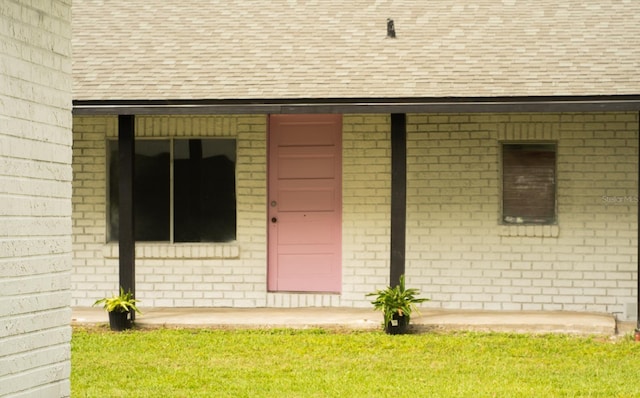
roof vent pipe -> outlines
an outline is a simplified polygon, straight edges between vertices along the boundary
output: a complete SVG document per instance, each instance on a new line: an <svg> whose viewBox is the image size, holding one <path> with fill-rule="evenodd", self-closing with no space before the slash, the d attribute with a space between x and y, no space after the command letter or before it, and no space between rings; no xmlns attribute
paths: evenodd
<svg viewBox="0 0 640 398"><path fill-rule="evenodd" d="M394 26L394 22L392 19L388 18L387 21L387 37L390 38L396 38L395 28Z"/></svg>

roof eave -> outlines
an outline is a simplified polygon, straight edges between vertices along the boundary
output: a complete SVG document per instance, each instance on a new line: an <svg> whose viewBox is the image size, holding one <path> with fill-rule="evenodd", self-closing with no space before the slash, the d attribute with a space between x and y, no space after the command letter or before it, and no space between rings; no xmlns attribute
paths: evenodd
<svg viewBox="0 0 640 398"><path fill-rule="evenodd" d="M501 97L385 98L353 98L249 99L195 100L73 100L73 115L130 115L229 114L266 114L353 113L502 113L525 112L598 112L640 111L640 94L634 95L578 96L535 96Z"/></svg>

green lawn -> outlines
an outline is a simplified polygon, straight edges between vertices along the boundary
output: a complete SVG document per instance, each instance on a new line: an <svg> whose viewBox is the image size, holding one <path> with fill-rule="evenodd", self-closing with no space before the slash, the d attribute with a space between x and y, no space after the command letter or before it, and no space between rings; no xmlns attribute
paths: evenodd
<svg viewBox="0 0 640 398"><path fill-rule="evenodd" d="M321 330L151 330L114 333L96 329L75 329L72 341L72 397L79 397L470 397L640 397L640 344L627 337L614 342L603 338L583 338L558 335L536 335L465 333L432 333L398 336L389 336L379 332L337 332Z"/></svg>

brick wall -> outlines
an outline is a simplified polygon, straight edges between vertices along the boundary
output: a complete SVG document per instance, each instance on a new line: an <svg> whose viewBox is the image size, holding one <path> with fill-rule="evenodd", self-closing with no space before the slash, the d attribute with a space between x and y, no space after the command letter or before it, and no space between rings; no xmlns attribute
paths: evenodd
<svg viewBox="0 0 640 398"><path fill-rule="evenodd" d="M136 137L183 137L190 134L201 137L235 137L237 141L237 192L238 202L237 241L229 244L158 244L138 242L136 246L136 293L143 306L235 306L239 307L272 306L278 307L364 305L363 297L373 283L383 283L388 272L389 168L388 116L351 115L344 118L344 237L343 295L319 294L272 293L266 292L266 141L267 119L264 115L226 116L136 117ZM113 294L118 287L118 247L106 239L106 139L117 139L117 118L113 116L100 117L75 117L73 125L74 135L73 169L74 177L73 211L74 253L72 283L74 305L89 306L98 298ZM366 236L361 234L362 227L369 230Z"/></svg>
<svg viewBox="0 0 640 398"><path fill-rule="evenodd" d="M415 115L408 117L408 190L407 281L433 299L429 306L452 308L575 310L624 313L626 304L635 302L635 281L637 145L638 123L637 114L612 114ZM138 295L146 306L369 306L365 294L386 284L389 276L390 172L390 117L386 115L344 115L343 120L343 289L342 295L266 293L266 115L242 116L174 117L137 118L138 136L183 136L191 132L198 136L229 136L237 138L238 241L227 245L163 245L137 244ZM73 283L75 303L89 306L96 297L112 293L117 287L117 246L105 243L105 136L116 138L116 117L76 117L74 125L74 213L75 251ZM558 142L558 225L532 228L500 226L500 141L554 140Z"/></svg>
<svg viewBox="0 0 640 398"><path fill-rule="evenodd" d="M638 113L600 114L584 114L441 115L413 115L409 118L407 266L408 280L433 299L430 305L447 308L518 310L568 310L619 313L628 318L633 317L628 305L635 302L637 273L637 189ZM500 145L501 141L557 141L557 195L558 225L543 227L509 227L500 225Z"/></svg>
<svg viewBox="0 0 640 398"><path fill-rule="evenodd" d="M69 275L71 267L71 82L70 39L71 0L33 2L29 1L5 0L0 6L0 390L0 396L15 396L62 397L70 395L70 310Z"/></svg>
<svg viewBox="0 0 640 398"><path fill-rule="evenodd" d="M266 215L266 116L244 116L176 117L136 117L136 136L140 138L158 138L181 137L191 134L198 137L232 137L237 139L237 162L236 167L238 204L237 241L229 244L190 244L136 243L136 292L142 306L265 306L266 256L266 232L264 226ZM106 243L106 139L117 139L117 117L75 117L74 124L74 263L72 281L75 305L90 305L99 297L113 294L118 289L118 244Z"/></svg>
<svg viewBox="0 0 640 398"><path fill-rule="evenodd" d="M346 115L343 119L343 290L344 304L362 307L369 306L370 299L366 299L364 295L389 283L390 234L390 210L391 162L390 115Z"/></svg>

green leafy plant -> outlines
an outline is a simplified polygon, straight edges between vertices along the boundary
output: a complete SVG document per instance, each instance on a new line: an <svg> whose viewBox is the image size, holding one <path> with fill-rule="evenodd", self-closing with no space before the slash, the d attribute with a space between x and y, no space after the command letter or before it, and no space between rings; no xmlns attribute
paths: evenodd
<svg viewBox="0 0 640 398"><path fill-rule="evenodd" d="M120 294L109 298L104 298L96 301L93 305L103 305L103 308L108 312L127 312L134 311L141 314L141 313L135 304L140 301L133 298L133 293L129 290L126 294L121 286L120 288Z"/></svg>
<svg viewBox="0 0 640 398"><path fill-rule="evenodd" d="M371 302L376 310L382 311L384 315L384 324L387 325L392 319L394 314L405 316L408 322L412 311L417 311L416 304L430 300L427 298L418 298L419 290L413 288L405 289L405 276L401 274L399 284L392 288L390 286L382 290L367 294L367 296L376 296L375 300Z"/></svg>

